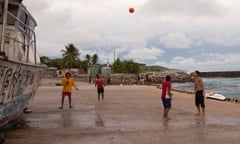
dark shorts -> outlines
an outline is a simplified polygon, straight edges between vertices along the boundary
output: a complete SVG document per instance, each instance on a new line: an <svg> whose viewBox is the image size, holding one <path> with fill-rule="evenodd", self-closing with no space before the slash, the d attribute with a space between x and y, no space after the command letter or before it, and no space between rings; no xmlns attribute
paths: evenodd
<svg viewBox="0 0 240 144"><path fill-rule="evenodd" d="M103 93L104 93L104 88L97 88L97 90L98 94Z"/></svg>
<svg viewBox="0 0 240 144"><path fill-rule="evenodd" d="M201 106L203 109L205 106L204 100L203 91L197 91L195 97L195 105L198 106L196 107Z"/></svg>
<svg viewBox="0 0 240 144"><path fill-rule="evenodd" d="M167 98L162 98L162 103L164 107L164 108L169 109L171 108L171 99Z"/></svg>
<svg viewBox="0 0 240 144"><path fill-rule="evenodd" d="M71 92L62 92L62 96L64 97L67 96L71 96Z"/></svg>

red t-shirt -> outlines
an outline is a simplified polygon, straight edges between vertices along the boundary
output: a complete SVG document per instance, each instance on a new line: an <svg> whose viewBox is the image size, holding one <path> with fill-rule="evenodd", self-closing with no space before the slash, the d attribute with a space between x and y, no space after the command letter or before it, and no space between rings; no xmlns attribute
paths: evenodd
<svg viewBox="0 0 240 144"><path fill-rule="evenodd" d="M95 84L97 87L98 88L103 88L104 87L104 83L102 79L97 79Z"/></svg>
<svg viewBox="0 0 240 144"><path fill-rule="evenodd" d="M162 98L170 98L169 94L168 93L169 90L170 92L171 88L171 83L168 81L164 81L162 84Z"/></svg>

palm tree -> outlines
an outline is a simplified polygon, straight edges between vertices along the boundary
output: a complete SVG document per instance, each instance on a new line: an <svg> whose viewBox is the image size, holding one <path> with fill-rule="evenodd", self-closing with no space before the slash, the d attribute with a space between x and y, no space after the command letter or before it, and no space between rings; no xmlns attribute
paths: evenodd
<svg viewBox="0 0 240 144"><path fill-rule="evenodd" d="M95 64L93 65L97 64L98 60L98 55L96 54L95 53L92 57L92 64Z"/></svg>
<svg viewBox="0 0 240 144"><path fill-rule="evenodd" d="M84 61L81 61L80 66L80 68L83 68L85 72L86 71L88 70L88 63L85 59Z"/></svg>
<svg viewBox="0 0 240 144"><path fill-rule="evenodd" d="M80 54L79 50L74 46L75 45L71 43L69 44L66 46L65 45L65 50L61 50L63 58L63 65L65 68L69 68L69 69L73 67L71 66L73 66L76 61L77 63L78 57Z"/></svg>
<svg viewBox="0 0 240 144"><path fill-rule="evenodd" d="M85 57L87 63L90 64L91 60L91 57L88 53Z"/></svg>

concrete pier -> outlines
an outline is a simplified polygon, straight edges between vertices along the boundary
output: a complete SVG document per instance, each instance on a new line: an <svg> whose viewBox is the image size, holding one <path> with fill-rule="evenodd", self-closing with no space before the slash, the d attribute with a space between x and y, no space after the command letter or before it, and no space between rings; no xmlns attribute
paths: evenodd
<svg viewBox="0 0 240 144"><path fill-rule="evenodd" d="M59 109L61 96L61 86L54 85L60 80L55 80L43 79L36 95L29 105L33 112L28 114L24 114L18 127L10 130L7 135L6 144L225 144L227 143L236 144L240 143L239 135L240 131L240 104L212 100L206 99L206 117L195 116L196 110L194 103L194 96L189 94L174 92L173 102L173 106L169 114L171 119L167 121L162 120L162 105L160 97L161 90L153 86L134 86L105 86L105 97L104 102L98 102L96 88L88 83L78 82L79 91L73 90L73 109L69 109L67 99L65 99L65 104L63 109Z"/></svg>

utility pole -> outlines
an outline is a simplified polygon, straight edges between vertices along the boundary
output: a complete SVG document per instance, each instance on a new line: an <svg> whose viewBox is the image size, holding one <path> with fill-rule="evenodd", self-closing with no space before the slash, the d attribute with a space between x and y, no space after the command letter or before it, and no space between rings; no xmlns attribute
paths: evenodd
<svg viewBox="0 0 240 144"><path fill-rule="evenodd" d="M115 62L116 58L116 54L115 49L114 47L114 55L113 62Z"/></svg>
<svg viewBox="0 0 240 144"><path fill-rule="evenodd" d="M107 66L109 69L109 59L107 59Z"/></svg>

